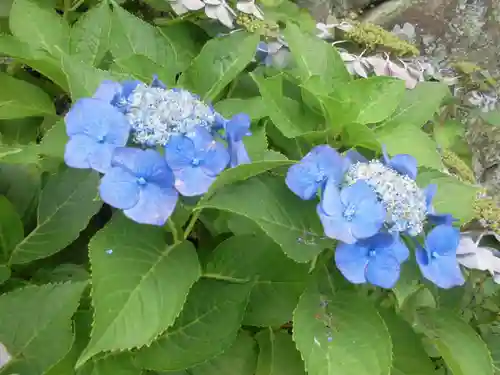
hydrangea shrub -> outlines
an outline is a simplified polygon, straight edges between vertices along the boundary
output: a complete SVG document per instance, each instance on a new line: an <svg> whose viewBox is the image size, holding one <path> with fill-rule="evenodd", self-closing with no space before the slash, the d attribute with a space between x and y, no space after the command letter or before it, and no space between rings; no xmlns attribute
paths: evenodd
<svg viewBox="0 0 500 375"><path fill-rule="evenodd" d="M335 48L310 26L310 18L289 2L203 0L149 1L145 4L129 1L57 1L14 0L5 16L7 33L0 35L0 53L8 57L0 75L0 374L39 375L139 374L227 375L299 374L320 375L444 375L495 375L499 352L498 251L480 241L497 233L471 230L479 187L444 167L442 114L449 115L450 91L444 83L419 80L410 88L399 76L388 74L353 74L353 64L346 64L346 51ZM275 29L262 26L269 18L283 30L273 43L265 34ZM212 19L235 29L214 33ZM177 14L165 22L166 9ZM320 25L328 34L332 27Z"/></svg>

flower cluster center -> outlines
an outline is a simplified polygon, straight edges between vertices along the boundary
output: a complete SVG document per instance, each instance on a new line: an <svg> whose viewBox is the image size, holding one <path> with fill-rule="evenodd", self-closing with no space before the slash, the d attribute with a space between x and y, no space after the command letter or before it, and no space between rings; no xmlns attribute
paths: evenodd
<svg viewBox="0 0 500 375"><path fill-rule="evenodd" d="M346 180L347 184L352 184L359 180L365 181L377 194L379 198L384 205L387 212L386 224L391 232L406 232L413 236L417 235L422 232L427 212L427 206L424 191L417 186L414 180L397 172L381 163L379 160L373 160L367 163L356 163L351 166L346 175Z"/></svg>
<svg viewBox="0 0 500 375"><path fill-rule="evenodd" d="M201 126L210 130L215 122L215 112L208 106L199 100L188 91L179 89L167 89L140 84L134 90L129 99L129 105L126 114L128 121L132 124L133 139L136 143L148 146L165 145L174 134L185 134L194 131L195 127Z"/></svg>

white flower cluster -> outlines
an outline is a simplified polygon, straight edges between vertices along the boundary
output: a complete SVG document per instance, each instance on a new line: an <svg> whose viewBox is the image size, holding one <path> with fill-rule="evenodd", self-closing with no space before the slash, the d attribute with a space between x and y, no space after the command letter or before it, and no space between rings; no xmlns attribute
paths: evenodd
<svg viewBox="0 0 500 375"><path fill-rule="evenodd" d="M377 160L373 160L367 163L357 163L352 165L346 174L346 183L351 184L359 180L363 180L371 187L372 187L385 207L387 212L386 223L389 231L398 232L408 232L409 235L414 236L422 232L427 213L427 207L425 195L422 189L418 187L414 180L398 173Z"/></svg>
<svg viewBox="0 0 500 375"><path fill-rule="evenodd" d="M184 14L190 11L197 11L203 9L207 17L217 20L227 27L232 29L234 26L234 21L236 17L236 12L229 6L225 0L169 0L170 4L175 12L180 15ZM236 9L241 12L255 16L256 18L263 19L263 14L259 7L255 4L255 0L239 0L236 5Z"/></svg>
<svg viewBox="0 0 500 375"><path fill-rule="evenodd" d="M201 126L211 129L215 121L215 112L208 106L199 100L188 91L179 89L167 89L140 84L134 90L130 96L126 116L131 124L133 132L133 138L136 143L149 146L160 145L165 145L173 134L187 133L193 130L195 126Z"/></svg>

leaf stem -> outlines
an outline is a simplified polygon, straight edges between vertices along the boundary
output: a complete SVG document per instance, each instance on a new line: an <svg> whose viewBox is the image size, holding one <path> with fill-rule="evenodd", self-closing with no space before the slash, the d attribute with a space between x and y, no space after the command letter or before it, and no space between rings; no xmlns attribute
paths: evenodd
<svg viewBox="0 0 500 375"><path fill-rule="evenodd" d="M244 284L252 280L249 279L235 278L234 277L217 274L207 273L205 273L201 275L203 276L201 277L206 278L224 281L235 283Z"/></svg>
<svg viewBox="0 0 500 375"><path fill-rule="evenodd" d="M179 232L175 224L171 218L169 217L167 221L168 226L170 229L173 236L174 242L174 243L178 244L177 243L181 242L181 240L179 236Z"/></svg>
<svg viewBox="0 0 500 375"><path fill-rule="evenodd" d="M79 0L69 8L69 12L72 12L79 8L84 2L86 0Z"/></svg>
<svg viewBox="0 0 500 375"><path fill-rule="evenodd" d="M183 239L186 240L190 234L194 227L201 213L201 210L196 210L191 217L189 222L184 232Z"/></svg>

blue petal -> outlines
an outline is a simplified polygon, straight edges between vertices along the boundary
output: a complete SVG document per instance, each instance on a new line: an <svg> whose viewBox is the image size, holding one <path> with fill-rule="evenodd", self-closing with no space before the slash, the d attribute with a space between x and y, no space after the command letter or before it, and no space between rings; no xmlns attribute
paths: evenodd
<svg viewBox="0 0 500 375"><path fill-rule="evenodd" d="M419 246L416 250L416 259L423 276L438 286L438 287L447 289L456 286L463 285L465 281L461 272L459 265L455 256L445 256L434 259L430 259L426 251Z"/></svg>
<svg viewBox="0 0 500 375"><path fill-rule="evenodd" d="M368 249L357 244L348 244L342 243L337 246L335 253L335 262L337 267L347 280L348 279L351 283L357 284L366 283L365 271L368 263L368 259L367 255Z"/></svg>
<svg viewBox="0 0 500 375"><path fill-rule="evenodd" d="M112 157L116 146L108 144L102 143L104 144L97 144L95 148L89 153L88 160L90 167L95 170L101 173L105 173L111 166Z"/></svg>
<svg viewBox="0 0 500 375"><path fill-rule="evenodd" d="M437 185L435 184L429 184L424 190L425 197L426 199L426 203L427 209L428 211L432 211L432 201L437 191Z"/></svg>
<svg viewBox="0 0 500 375"><path fill-rule="evenodd" d="M357 151L352 149L345 154L346 159L348 159L352 164L359 163L366 163L369 161L364 156Z"/></svg>
<svg viewBox="0 0 500 375"><path fill-rule="evenodd" d="M165 146L165 157L168 164L172 170L181 169L192 165L192 161L195 157L195 149L193 141L187 137L182 135L178 135L171 138Z"/></svg>
<svg viewBox="0 0 500 375"><path fill-rule="evenodd" d="M221 173L227 166L230 160L230 156L228 151L224 145L214 140L211 141L211 142L203 152L198 152L200 161L201 160L200 168L208 175L214 177Z"/></svg>
<svg viewBox="0 0 500 375"><path fill-rule="evenodd" d="M235 167L242 164L248 164L252 162L249 156L243 141L233 142L230 141L228 145L228 149L230 157L230 166Z"/></svg>
<svg viewBox="0 0 500 375"><path fill-rule="evenodd" d="M347 244L351 244L355 243L357 239L353 235L350 224L343 218L342 214L338 215L331 216L326 214L323 210L320 203L317 206L317 213L324 229L325 235L332 239L336 239L343 242Z"/></svg>
<svg viewBox="0 0 500 375"><path fill-rule="evenodd" d="M138 203L140 188L137 182L137 178L124 169L117 167L108 170L101 180L99 188L99 192L102 200L115 208L124 209L128 209L133 207Z"/></svg>
<svg viewBox="0 0 500 375"><path fill-rule="evenodd" d="M98 99L88 98L77 100L75 104L65 116L66 130L69 137L79 134L84 134L95 139L95 140L122 146L126 144L130 130L130 126L125 116L117 109L110 104Z"/></svg>
<svg viewBox="0 0 500 375"><path fill-rule="evenodd" d="M300 162L294 165L289 168L286 177L286 183L289 189L303 200L309 200L316 196L318 189L323 184L323 179L318 177L317 169L315 164L311 162Z"/></svg>
<svg viewBox="0 0 500 375"><path fill-rule="evenodd" d="M120 167L127 170L134 176L143 178L148 182L154 183L165 188L173 186L174 178L173 174L162 155L156 151L150 149L144 150L133 148L123 148L121 147L116 149L113 156L112 165Z"/></svg>
<svg viewBox="0 0 500 375"><path fill-rule="evenodd" d="M142 82L137 80L127 80L122 83L122 88L121 93L122 99L127 100L132 93L136 88L138 85L142 84Z"/></svg>
<svg viewBox="0 0 500 375"><path fill-rule="evenodd" d="M85 135L76 135L71 137L65 147L65 151L64 158L66 164L70 167L83 169L90 168L90 164L88 159L90 152L91 154L98 145L95 140Z"/></svg>
<svg viewBox="0 0 500 375"><path fill-rule="evenodd" d="M320 203L322 210L327 215L343 217L344 209L345 208L342 203L339 189L335 183L335 182L331 180L327 180L321 195L321 199Z"/></svg>
<svg viewBox="0 0 500 375"><path fill-rule="evenodd" d="M201 168L197 167L187 167L182 169L174 170L175 178L175 187L180 194L184 196L198 196L203 194L207 192L212 183L215 181L215 177L209 176L205 174Z"/></svg>
<svg viewBox="0 0 500 375"><path fill-rule="evenodd" d="M434 252L442 256L451 254L455 255L459 244L460 239L460 235L459 230L449 225L439 225L431 230L427 235L425 242L425 246L428 253L431 254Z"/></svg>
<svg viewBox="0 0 500 375"><path fill-rule="evenodd" d="M376 202L378 199L376 194L372 188L363 180L357 180L354 184L346 186L341 190L340 194L342 203L346 206L350 204L356 204L361 201Z"/></svg>
<svg viewBox="0 0 500 375"><path fill-rule="evenodd" d="M227 136L230 140L237 142L242 140L244 136L249 135L249 131L251 122L250 118L247 114L241 113L235 115L227 122L225 127Z"/></svg>
<svg viewBox="0 0 500 375"><path fill-rule="evenodd" d="M367 281L374 285L384 288L393 288L400 276L400 264L396 258L389 253L381 250L380 253L370 258L366 270L366 277Z"/></svg>
<svg viewBox="0 0 500 375"><path fill-rule="evenodd" d="M391 249L394 255L400 264L401 263L402 263L408 259L410 254L408 247L407 247L398 234L394 234L393 237L394 237L394 241L391 247Z"/></svg>
<svg viewBox="0 0 500 375"><path fill-rule="evenodd" d="M357 204L357 211L351 222L353 235L358 239L371 237L377 233L383 226L386 216L386 211L383 205L379 201L368 198L363 199L361 197Z"/></svg>
<svg viewBox="0 0 500 375"><path fill-rule="evenodd" d="M415 181L417 174L417 163L416 159L412 156L407 154L400 154L395 156L389 161L389 166L401 174L406 175Z"/></svg>
<svg viewBox="0 0 500 375"><path fill-rule="evenodd" d="M151 85L152 87L165 89L167 88L165 84L159 79L157 75L154 75L153 78Z"/></svg>
<svg viewBox="0 0 500 375"><path fill-rule="evenodd" d="M402 154L396 155L391 159L388 155L387 150L385 145L382 145L384 163L401 174L406 175L415 181L417 174L417 163L416 159L412 156L407 154Z"/></svg>
<svg viewBox="0 0 500 375"><path fill-rule="evenodd" d="M163 226L174 211L178 198L177 192L171 188L162 188L154 184L147 184L141 188L139 199L138 203L133 207L124 211L124 214L131 219L138 223Z"/></svg>
<svg viewBox="0 0 500 375"><path fill-rule="evenodd" d="M104 80L101 84L97 89L93 96L94 99L99 99L104 101L108 103L111 103L115 97L121 93L122 87L120 83L109 80Z"/></svg>
<svg viewBox="0 0 500 375"><path fill-rule="evenodd" d="M339 154L336 150L327 145L321 145L313 148L306 156L303 160L309 159L316 161L319 170L325 172L328 179L332 179L335 183L339 184L343 181L345 173L350 166L350 162Z"/></svg>

